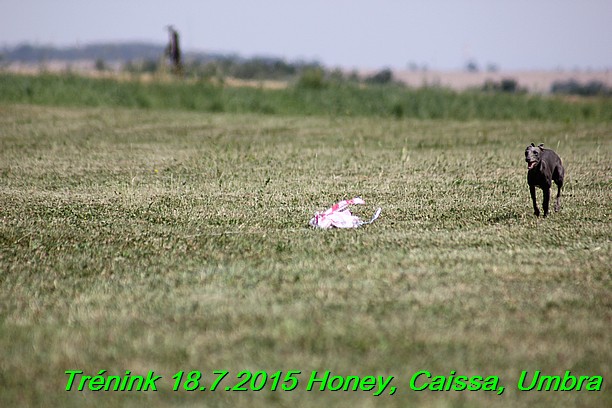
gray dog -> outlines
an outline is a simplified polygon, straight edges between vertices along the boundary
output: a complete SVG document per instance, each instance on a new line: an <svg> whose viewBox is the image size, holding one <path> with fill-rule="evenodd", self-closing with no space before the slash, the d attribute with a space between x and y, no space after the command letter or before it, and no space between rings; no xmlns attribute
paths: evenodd
<svg viewBox="0 0 612 408"><path fill-rule="evenodd" d="M543 190L543 202L544 218L548 215L550 195L550 190L553 180L557 186L558 190L554 210L559 212L560 206L560 198L564 177L564 169L561 159L553 150L545 149L543 144L536 146L532 143L525 149L525 160L528 165L528 172L527 177L535 215L539 217L540 211L536 202L536 194L535 187L537 186Z"/></svg>

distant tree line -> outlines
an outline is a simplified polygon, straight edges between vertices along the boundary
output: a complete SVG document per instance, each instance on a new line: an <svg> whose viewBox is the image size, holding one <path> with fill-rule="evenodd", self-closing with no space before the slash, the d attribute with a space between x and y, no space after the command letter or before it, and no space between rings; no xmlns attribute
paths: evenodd
<svg viewBox="0 0 612 408"><path fill-rule="evenodd" d="M362 82L373 85L397 84L390 69L386 68L362 78L355 71L347 73L338 69L329 70L316 61L297 61L289 62L281 58L271 57L261 57L245 58L232 54L219 54L187 52L184 56L183 76L204 80L215 78L221 80L227 77L249 80L279 80L294 81L298 87L317 89L324 88L333 84ZM91 60L95 70L104 71L117 67L131 73L155 73L167 69L163 46L143 43L112 44L92 44L80 47L61 48L48 46L37 46L25 44L9 49L0 50L0 62L6 63L17 62L44 65L47 61L57 60L69 63L77 61Z"/></svg>
<svg viewBox="0 0 612 408"><path fill-rule="evenodd" d="M603 96L608 97L612 96L612 87L607 86L605 83L595 80L585 83L581 83L575 80L571 79L566 81L555 81L551 87L551 93L558 94L588 96Z"/></svg>
<svg viewBox="0 0 612 408"><path fill-rule="evenodd" d="M165 69L165 46L141 43L112 44L92 44L84 46L63 48L25 44L12 48L0 49L0 62L5 63L15 62L44 65L48 61L64 61L68 63L86 60L91 60L96 70L103 71L119 66L130 73L153 73ZM184 75L201 79L231 77L242 79L255 80L273 79L278 80L289 80L303 75L310 76L319 71L324 72L321 82L331 78L338 78L338 72L327 72L320 63L313 61L299 61L289 62L281 58L271 57L262 57L244 58L237 55L229 54L194 52L185 52L184 57ZM353 79L355 75L347 75Z"/></svg>
<svg viewBox="0 0 612 408"><path fill-rule="evenodd" d="M24 44L11 48L5 48L0 51L5 62L42 63L51 60L58 60L72 62L79 60L125 61L136 60L158 59L163 53L165 47L156 45L144 43L127 43L121 44L110 43L106 44L91 44L83 46L67 47L63 48L50 46L43 46Z"/></svg>
<svg viewBox="0 0 612 408"><path fill-rule="evenodd" d="M271 57L244 58L234 54L207 53L201 52L185 52L181 72L182 76L204 80L216 79L221 82L228 77L249 80L280 80L293 82L300 88L322 89L332 85L351 83L364 83L368 85L386 85L405 86L396 80L391 69L385 68L364 77L355 72L346 72L339 69L328 70L316 61L297 61L289 62L281 58ZM48 61L57 60L69 63L77 61L91 60L95 70L102 71L119 68L131 73L154 73L170 69L165 58L165 46L145 43L108 43L63 48L25 44L10 48L0 49L0 65L15 62L44 65ZM612 97L612 88L600 81L593 81L583 84L575 80L554 82L550 90L553 94ZM527 89L520 87L516 79L506 78L499 81L487 81L479 89L484 92L525 93ZM465 69L471 72L478 72L478 67L474 61L469 61ZM498 67L490 65L487 71L496 72Z"/></svg>
<svg viewBox="0 0 612 408"><path fill-rule="evenodd" d="M306 70L311 69L321 68L320 64L316 62L308 62L302 61L292 62L288 62L283 59L270 57L255 57L247 59L235 56L223 56L212 61L208 61L197 59L193 59L186 64L185 71L187 75L195 76L201 78L205 78L213 76L224 77L231 77L249 80L260 80L269 79L282 80L289 79Z"/></svg>

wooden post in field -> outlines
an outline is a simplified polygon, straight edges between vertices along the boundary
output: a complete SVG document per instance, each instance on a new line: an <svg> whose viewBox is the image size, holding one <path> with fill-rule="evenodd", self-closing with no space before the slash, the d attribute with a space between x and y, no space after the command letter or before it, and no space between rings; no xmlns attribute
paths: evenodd
<svg viewBox="0 0 612 408"><path fill-rule="evenodd" d="M174 74L179 76L183 74L182 73L181 52L179 42L179 35L177 31L171 25L167 27L169 34L169 42L166 48L165 53L170 59L172 64L172 70Z"/></svg>

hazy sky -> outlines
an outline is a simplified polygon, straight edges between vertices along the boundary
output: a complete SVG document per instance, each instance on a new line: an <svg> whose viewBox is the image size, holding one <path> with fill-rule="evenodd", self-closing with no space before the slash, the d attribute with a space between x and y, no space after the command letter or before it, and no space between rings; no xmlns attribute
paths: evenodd
<svg viewBox="0 0 612 408"><path fill-rule="evenodd" d="M174 24L180 33L183 50L237 53L246 57L258 55L283 57L291 61L299 59L317 60L329 67L360 68L406 68L410 62L433 69L462 69L468 60L474 60L482 69L492 63L503 69L612 69L612 0L298 0L102 0L0 0L0 46L11 46L26 42L42 45L66 46L107 41L142 41L165 44L167 40L166 24Z"/></svg>

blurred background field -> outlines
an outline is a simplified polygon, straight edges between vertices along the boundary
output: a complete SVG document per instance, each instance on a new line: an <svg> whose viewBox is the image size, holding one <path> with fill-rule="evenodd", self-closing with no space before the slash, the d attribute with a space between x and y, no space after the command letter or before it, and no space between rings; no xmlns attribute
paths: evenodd
<svg viewBox="0 0 612 408"><path fill-rule="evenodd" d="M511 120L532 119L568 122L577 121L612 121L612 99L606 96L576 97L570 99L565 96L545 96L491 89L460 92L440 87L407 88L391 81L358 83L328 76L322 69L310 68L303 71L291 86L276 88L219 82L208 80L186 81L168 77L144 81L140 78L121 80L110 78L91 78L73 74L18 75L5 73L0 75L0 102L72 106L113 107L190 110L204 112L257 113L281 115L317 115L346 117L359 116L375 116L388 118L451 119L459 120L496 119Z"/></svg>

